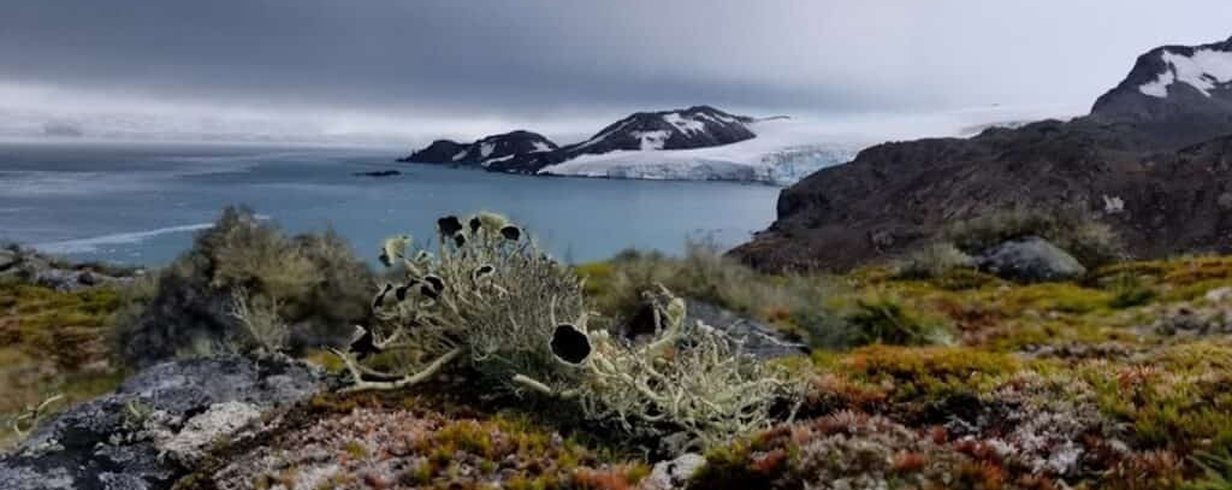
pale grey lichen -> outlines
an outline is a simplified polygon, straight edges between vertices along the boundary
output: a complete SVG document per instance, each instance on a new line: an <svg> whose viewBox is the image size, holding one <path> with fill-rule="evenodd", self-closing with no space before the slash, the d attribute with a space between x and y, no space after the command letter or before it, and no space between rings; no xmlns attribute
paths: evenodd
<svg viewBox="0 0 1232 490"><path fill-rule="evenodd" d="M645 295L655 314L657 330L650 342L635 346L609 336L605 330L588 328L581 278L540 250L520 227L493 213L481 213L464 220L450 216L438 219L435 252L409 249L413 242L407 235L395 236L382 246L382 261L390 263L395 282L380 289L373 303L376 322L370 329L372 351L380 352L380 364L397 369L374 370L374 362L362 362L355 353L338 351L354 380L349 390L399 389L427 381L455 362L466 363L486 387L522 396L545 396L575 404L584 418L613 424L633 432L680 441L681 445L704 446L769 424L771 406L785 398L798 398L799 387L772 368L744 354L741 342L701 323L685 324L685 302L662 287Z"/></svg>

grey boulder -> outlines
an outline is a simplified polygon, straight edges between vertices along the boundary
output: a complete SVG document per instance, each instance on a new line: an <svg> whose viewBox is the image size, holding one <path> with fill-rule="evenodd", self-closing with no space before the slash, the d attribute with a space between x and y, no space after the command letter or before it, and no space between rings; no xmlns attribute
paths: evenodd
<svg viewBox="0 0 1232 490"><path fill-rule="evenodd" d="M1032 236L1003 243L988 250L976 257L977 266L980 270L1005 279L1021 282L1046 282L1070 280L1084 275L1087 269L1069 253L1042 238Z"/></svg>
<svg viewBox="0 0 1232 490"><path fill-rule="evenodd" d="M305 400L325 388L325 378L318 370L294 361L272 360L259 362L236 356L172 361L153 366L126 381L115 393L78 405L40 427L11 454L0 456L0 488L7 490L62 489L104 490L170 488L218 440L233 439L260 429L258 414Z"/></svg>

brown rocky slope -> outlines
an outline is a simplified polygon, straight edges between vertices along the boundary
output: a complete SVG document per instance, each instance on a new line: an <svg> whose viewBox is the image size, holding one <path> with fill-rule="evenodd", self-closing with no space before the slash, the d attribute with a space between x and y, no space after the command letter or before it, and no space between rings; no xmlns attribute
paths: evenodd
<svg viewBox="0 0 1232 490"><path fill-rule="evenodd" d="M1065 122L1049 120L1014 129L992 128L971 139L929 139L881 144L864 150L851 163L821 170L782 192L777 205L778 219L752 241L731 251L734 256L761 269L848 269L859 264L887 259L938 237L952 224L1001 210L1027 209L1039 212L1080 211L1110 225L1123 238L1132 256L1155 257L1185 252L1226 251L1232 246L1232 112L1219 89L1196 99L1188 82L1174 81L1165 87L1166 97L1144 95L1157 90L1133 90L1124 83L1103 96L1090 115ZM1119 111L1121 98L1136 104L1168 104L1170 111ZM1232 59L1232 43L1219 43L1196 48L1221 49ZM1146 64L1168 74L1177 69L1170 63ZM1130 77L1148 81L1141 60ZM1143 56L1161 55L1176 47L1156 48ZM1185 104L1174 104L1173 98L1184 98Z"/></svg>

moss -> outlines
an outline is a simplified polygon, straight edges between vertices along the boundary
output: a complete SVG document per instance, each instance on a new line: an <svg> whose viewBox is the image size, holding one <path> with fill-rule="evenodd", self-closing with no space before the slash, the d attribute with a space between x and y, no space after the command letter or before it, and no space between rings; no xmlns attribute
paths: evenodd
<svg viewBox="0 0 1232 490"><path fill-rule="evenodd" d="M0 438L0 448L16 442L17 435L8 429L8 421L22 413L27 406L37 405L56 395L62 397L51 407L52 413L114 389L122 381L124 370L109 363L105 340L111 328L112 314L122 307L122 293L116 289L102 288L70 292L61 292L45 287L12 281L0 281L0 409L0 422L6 422Z"/></svg>

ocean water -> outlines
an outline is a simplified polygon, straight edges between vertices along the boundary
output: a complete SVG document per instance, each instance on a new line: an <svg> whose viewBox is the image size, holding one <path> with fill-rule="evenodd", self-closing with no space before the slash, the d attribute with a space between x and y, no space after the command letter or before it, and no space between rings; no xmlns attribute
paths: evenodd
<svg viewBox="0 0 1232 490"><path fill-rule="evenodd" d="M407 232L422 240L429 238L437 216L495 210L522 224L555 256L574 263L606 258L625 248L653 249L679 254L688 239L708 240L725 247L741 243L773 220L778 188L754 184L527 177L395 162L397 150L298 148L279 148L262 146L0 143L0 241L15 242L73 258L147 265L164 264L188 248L195 233L210 226L225 205L245 205L293 233L333 228L348 239L357 251L373 259L384 236ZM353 172L398 169L403 175L383 178L353 176Z"/></svg>

